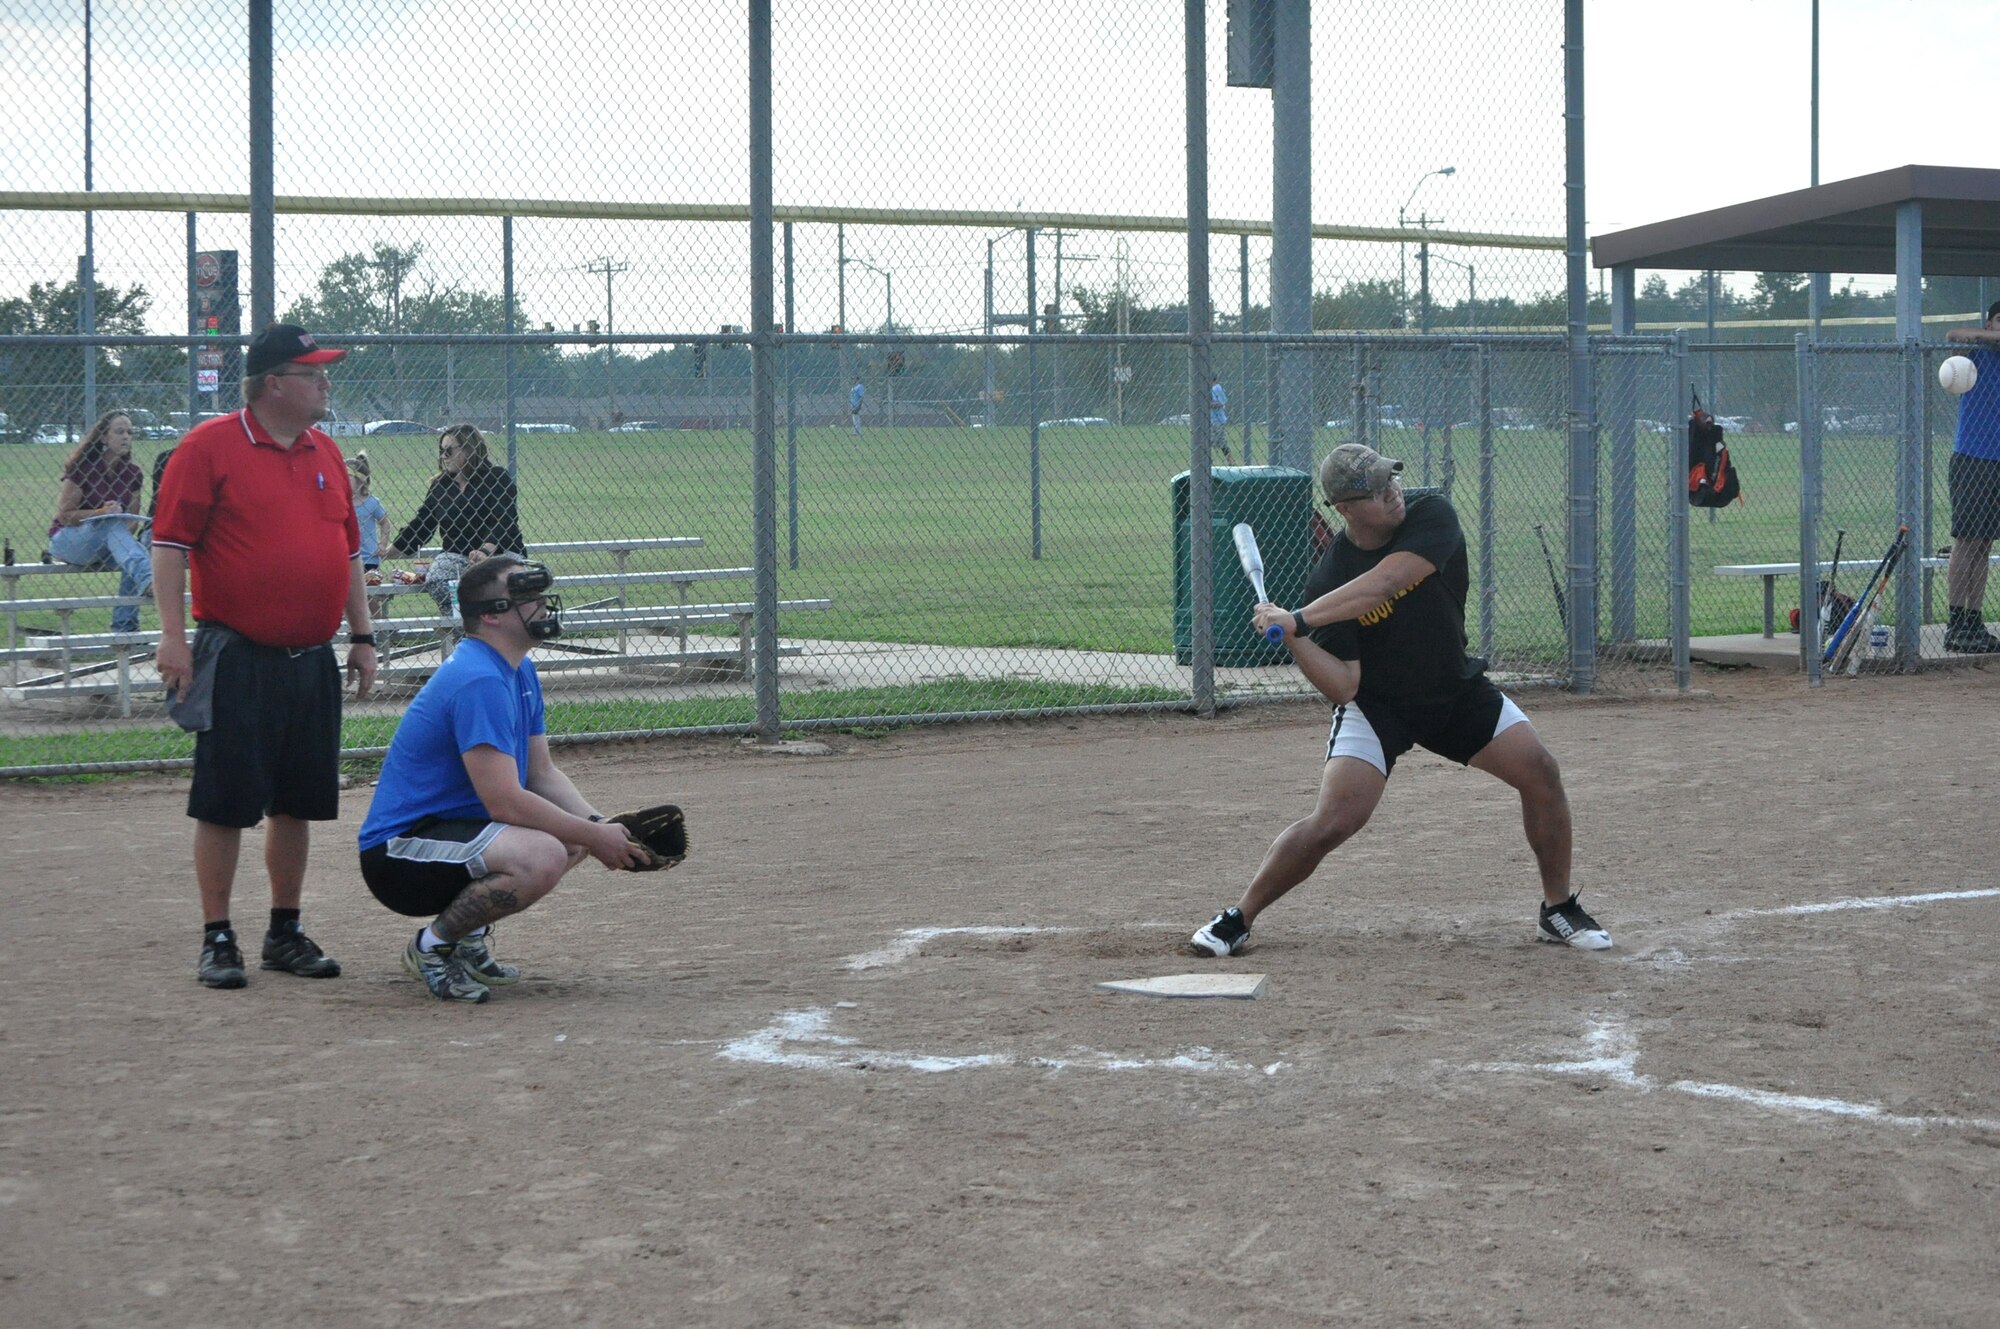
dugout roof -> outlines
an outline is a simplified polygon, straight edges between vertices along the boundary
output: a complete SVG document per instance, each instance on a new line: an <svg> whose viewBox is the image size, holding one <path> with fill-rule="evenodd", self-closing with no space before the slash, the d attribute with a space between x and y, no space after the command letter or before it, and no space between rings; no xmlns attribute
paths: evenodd
<svg viewBox="0 0 2000 1329"><path fill-rule="evenodd" d="M1922 276L1988 276L2000 274L2000 170L1910 165L1592 237L1593 262L1599 268L1896 274L1896 215L1902 203L1921 204Z"/></svg>

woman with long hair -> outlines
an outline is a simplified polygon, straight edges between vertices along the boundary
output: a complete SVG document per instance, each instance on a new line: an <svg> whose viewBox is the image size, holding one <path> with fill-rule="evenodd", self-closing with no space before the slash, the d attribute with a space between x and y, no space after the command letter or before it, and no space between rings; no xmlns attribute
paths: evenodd
<svg viewBox="0 0 2000 1329"><path fill-rule="evenodd" d="M55 512L48 534L50 554L62 563L89 568L117 569L121 574L119 596L136 597L150 594L152 582L151 555L137 503L144 481L142 469L131 459L135 431L130 415L115 410L101 417L64 461ZM114 608L111 623L113 632L137 632L140 623L137 605Z"/></svg>
<svg viewBox="0 0 2000 1329"><path fill-rule="evenodd" d="M417 512L381 553L382 558L412 557L435 532L442 552L432 562L424 580L441 607L449 606L450 588L468 568L501 552L525 558L525 543L518 526L516 484L504 468L492 464L484 435L468 422L448 427L439 436L438 469Z"/></svg>

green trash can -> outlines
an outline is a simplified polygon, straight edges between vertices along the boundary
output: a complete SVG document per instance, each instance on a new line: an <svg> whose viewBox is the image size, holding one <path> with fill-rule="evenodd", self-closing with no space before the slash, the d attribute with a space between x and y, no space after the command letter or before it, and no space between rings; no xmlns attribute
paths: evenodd
<svg viewBox="0 0 2000 1329"><path fill-rule="evenodd" d="M1285 662L1290 656L1282 643L1265 642L1250 623L1257 598L1241 568L1233 540L1232 529L1239 521L1253 526L1264 562L1267 591L1275 603L1293 607L1301 603L1305 582L1316 554L1312 546L1312 478L1303 471L1267 466L1214 467L1209 539L1201 545L1212 566L1215 657L1217 667L1258 667ZM1175 475L1171 482L1174 546L1174 642L1177 663L1191 664L1193 631L1191 559L1191 472Z"/></svg>

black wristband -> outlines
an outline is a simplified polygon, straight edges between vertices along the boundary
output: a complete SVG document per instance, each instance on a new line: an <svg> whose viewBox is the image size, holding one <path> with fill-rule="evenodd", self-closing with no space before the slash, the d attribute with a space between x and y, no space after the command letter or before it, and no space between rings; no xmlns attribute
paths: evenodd
<svg viewBox="0 0 2000 1329"><path fill-rule="evenodd" d="M1293 611L1293 619L1294 635L1300 637L1309 636L1312 630L1307 624L1301 612Z"/></svg>
<svg viewBox="0 0 2000 1329"><path fill-rule="evenodd" d="M593 813L589 815L588 820L594 823L602 823L607 819L600 814Z"/></svg>
<svg viewBox="0 0 2000 1329"><path fill-rule="evenodd" d="M350 645L359 645L363 644L373 646L377 643L374 634L370 633L351 633L348 640Z"/></svg>

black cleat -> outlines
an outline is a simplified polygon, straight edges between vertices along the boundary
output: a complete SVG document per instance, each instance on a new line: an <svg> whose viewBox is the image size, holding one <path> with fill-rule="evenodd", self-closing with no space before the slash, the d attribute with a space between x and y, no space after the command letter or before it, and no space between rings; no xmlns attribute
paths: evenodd
<svg viewBox="0 0 2000 1329"><path fill-rule="evenodd" d="M267 970L278 970L309 978L329 978L339 976L341 969L337 960L325 955L321 948L304 933L296 921L290 921L283 932L268 934L263 941L261 967Z"/></svg>
<svg viewBox="0 0 2000 1329"><path fill-rule="evenodd" d="M240 989L248 984L241 954L233 930L220 929L206 934L197 970L198 980L206 986L219 989Z"/></svg>

